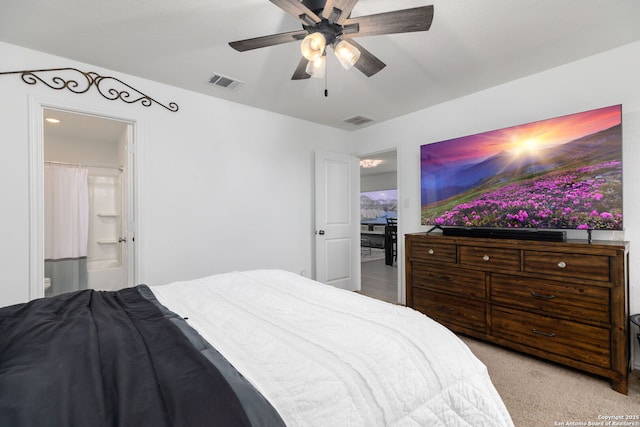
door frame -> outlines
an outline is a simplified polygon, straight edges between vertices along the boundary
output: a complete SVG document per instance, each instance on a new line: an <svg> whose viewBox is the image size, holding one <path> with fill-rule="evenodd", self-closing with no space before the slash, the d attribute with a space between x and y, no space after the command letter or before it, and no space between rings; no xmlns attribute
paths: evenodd
<svg viewBox="0 0 640 427"><path fill-rule="evenodd" d="M29 96L28 102L29 108L29 254L29 300L44 297L44 185L43 181L44 171L44 109L55 109L77 114L93 115L97 117L125 122L132 127L132 135L136 154L132 160L134 173L127 185L134 187L133 206L128 207L129 211L133 213L135 226L133 233L135 237L134 266L129 266L133 271L133 283L140 283L143 276L141 269L142 250L139 244L141 237L140 232L139 219L142 215L142 204L140 199L141 177L141 164L140 160L143 143L141 119L132 114L125 115L118 111L98 108L91 106Z"/></svg>

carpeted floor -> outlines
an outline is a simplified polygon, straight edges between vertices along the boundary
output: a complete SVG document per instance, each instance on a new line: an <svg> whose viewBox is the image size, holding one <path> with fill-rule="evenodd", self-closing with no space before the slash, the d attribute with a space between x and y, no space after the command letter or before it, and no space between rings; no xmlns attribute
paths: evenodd
<svg viewBox="0 0 640 427"><path fill-rule="evenodd" d="M640 370L631 371L628 396L611 390L609 381L576 370L505 349L467 337L461 336L475 355L486 364L492 380L509 411L516 427L529 427L607 425L640 426ZM612 423L607 424L606 416L620 416L619 420L611 419ZM615 422L626 422L621 424Z"/></svg>

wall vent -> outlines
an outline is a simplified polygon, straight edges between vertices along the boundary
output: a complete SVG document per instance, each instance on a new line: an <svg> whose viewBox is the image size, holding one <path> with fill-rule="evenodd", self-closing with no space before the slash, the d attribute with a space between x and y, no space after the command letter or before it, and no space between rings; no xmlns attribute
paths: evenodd
<svg viewBox="0 0 640 427"><path fill-rule="evenodd" d="M245 82L217 73L215 73L209 80L209 84L219 87L231 90L235 89L239 86Z"/></svg>
<svg viewBox="0 0 640 427"><path fill-rule="evenodd" d="M374 119L364 116L360 115L358 115L342 120L346 123L347 123L351 124L355 126L359 126L364 124L369 123L374 121Z"/></svg>

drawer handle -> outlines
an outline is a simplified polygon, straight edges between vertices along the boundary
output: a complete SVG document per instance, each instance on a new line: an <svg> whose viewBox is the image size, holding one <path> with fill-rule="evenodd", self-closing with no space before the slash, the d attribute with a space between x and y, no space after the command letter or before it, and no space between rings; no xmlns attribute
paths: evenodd
<svg viewBox="0 0 640 427"><path fill-rule="evenodd" d="M445 306L441 305L440 305L436 307L438 308L438 309L442 311L446 311L453 312L454 310L454 308L449 308Z"/></svg>
<svg viewBox="0 0 640 427"><path fill-rule="evenodd" d="M538 329L533 328L532 330L531 328L531 332L535 334L542 335L548 337L554 337L557 335L554 333L547 333L536 330Z"/></svg>
<svg viewBox="0 0 640 427"><path fill-rule="evenodd" d="M547 299L551 299L555 298L555 295L551 294L550 295L538 294L537 292L533 291L531 292L531 296L538 298Z"/></svg>
<svg viewBox="0 0 640 427"><path fill-rule="evenodd" d="M482 258L484 262L485 261L486 262L490 260L490 257L488 255L484 255Z"/></svg>
<svg viewBox="0 0 640 427"><path fill-rule="evenodd" d="M454 279L453 278L445 275L441 275L437 273L427 273L428 275L431 279L445 281L450 282Z"/></svg>
<svg viewBox="0 0 640 427"><path fill-rule="evenodd" d="M429 249L428 252L431 256L432 255L434 254L434 250L433 249Z"/></svg>
<svg viewBox="0 0 640 427"><path fill-rule="evenodd" d="M563 261L562 261L557 264L558 267L563 269L566 268L567 264Z"/></svg>

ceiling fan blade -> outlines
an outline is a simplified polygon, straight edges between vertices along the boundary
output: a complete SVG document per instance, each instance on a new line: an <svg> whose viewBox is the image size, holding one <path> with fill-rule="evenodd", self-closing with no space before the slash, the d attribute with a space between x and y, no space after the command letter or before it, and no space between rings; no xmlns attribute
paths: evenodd
<svg viewBox="0 0 640 427"><path fill-rule="evenodd" d="M318 23L322 20L317 15L298 0L269 0L274 4L279 7L287 13L300 21L303 25L313 25Z"/></svg>
<svg viewBox="0 0 640 427"><path fill-rule="evenodd" d="M343 38L390 34L421 31L426 31L430 28L433 18L434 6L426 6L383 13L364 16L346 20L343 25L346 26L355 24L359 27L358 31L343 35Z"/></svg>
<svg viewBox="0 0 640 427"><path fill-rule="evenodd" d="M306 58L302 57L291 79L294 80L299 80L308 79L312 76L306 73L306 68L309 61Z"/></svg>
<svg viewBox="0 0 640 427"><path fill-rule="evenodd" d="M362 46L353 40L349 40L348 43L351 44L360 50L361 55L357 62L354 65L356 68L368 77L372 76L381 70L387 65Z"/></svg>
<svg viewBox="0 0 640 427"><path fill-rule="evenodd" d="M349 16L354 7L358 0L327 0L322 14L324 18L328 19L330 23L336 23L341 25ZM340 12L338 13L333 13L335 8Z"/></svg>
<svg viewBox="0 0 640 427"><path fill-rule="evenodd" d="M254 49L292 42L303 39L308 33L306 30L298 30L294 31L283 33L237 41L231 42L228 44L236 50L242 52Z"/></svg>

